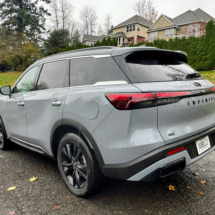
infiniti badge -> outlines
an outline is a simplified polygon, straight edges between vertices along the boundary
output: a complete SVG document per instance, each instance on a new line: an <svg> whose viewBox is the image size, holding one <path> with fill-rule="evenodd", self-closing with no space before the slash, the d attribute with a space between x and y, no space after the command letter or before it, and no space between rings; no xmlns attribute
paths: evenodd
<svg viewBox="0 0 215 215"><path fill-rule="evenodd" d="M195 85L193 86L200 87L201 87L201 84L197 82L192 83Z"/></svg>

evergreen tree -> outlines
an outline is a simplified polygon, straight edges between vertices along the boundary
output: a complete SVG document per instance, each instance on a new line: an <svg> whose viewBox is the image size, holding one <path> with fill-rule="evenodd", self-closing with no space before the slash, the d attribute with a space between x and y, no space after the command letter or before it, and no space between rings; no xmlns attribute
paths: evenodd
<svg viewBox="0 0 215 215"><path fill-rule="evenodd" d="M46 30L44 26L45 22L45 16L50 15L46 9L45 10L43 6L39 6L39 2L41 1L46 3L50 3L52 1L48 0L4 0L0 5L0 18L2 21L2 26L6 26L10 29L25 35L29 40L37 41L41 39L41 36L45 31Z"/></svg>
<svg viewBox="0 0 215 215"><path fill-rule="evenodd" d="M68 46L70 42L69 32L70 31L61 29L62 30L55 30L52 32L50 34L46 42L47 54L48 55L54 54L59 52L57 51L60 49L64 49Z"/></svg>
<svg viewBox="0 0 215 215"><path fill-rule="evenodd" d="M78 30L77 29L73 37L72 38L72 44L77 45L75 44L80 43L80 38L81 36Z"/></svg>

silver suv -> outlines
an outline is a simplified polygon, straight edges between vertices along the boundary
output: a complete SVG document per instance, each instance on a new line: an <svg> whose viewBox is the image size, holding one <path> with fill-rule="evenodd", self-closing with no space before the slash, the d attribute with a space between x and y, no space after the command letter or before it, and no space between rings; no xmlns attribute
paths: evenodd
<svg viewBox="0 0 215 215"><path fill-rule="evenodd" d="M79 196L86 196L100 189L104 176L125 180L140 181L152 181L159 177L165 177L177 172L211 152L215 147L215 87L187 64L187 55L180 51L171 51L148 47L123 48L109 47L100 47L62 53L38 60L25 71L12 88L5 86L0 89L2 96L0 96L0 148L5 149L9 144L9 140L17 144L39 153L52 157L56 159L63 179L71 192Z"/></svg>

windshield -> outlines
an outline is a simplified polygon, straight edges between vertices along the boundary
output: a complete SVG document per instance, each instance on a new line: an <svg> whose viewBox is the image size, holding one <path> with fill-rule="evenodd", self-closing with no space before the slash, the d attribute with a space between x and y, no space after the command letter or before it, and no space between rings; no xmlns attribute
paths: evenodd
<svg viewBox="0 0 215 215"><path fill-rule="evenodd" d="M126 58L126 62L129 68L128 74L127 74L133 83L153 82L172 81L198 80L203 79L197 71L196 71L181 59L178 55L173 53L157 52L136 52ZM195 75L189 75L193 73Z"/></svg>

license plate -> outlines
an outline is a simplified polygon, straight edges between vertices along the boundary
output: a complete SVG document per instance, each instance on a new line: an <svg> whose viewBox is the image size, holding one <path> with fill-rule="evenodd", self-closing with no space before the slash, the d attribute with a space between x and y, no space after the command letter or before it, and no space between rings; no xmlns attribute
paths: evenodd
<svg viewBox="0 0 215 215"><path fill-rule="evenodd" d="M205 137L197 141L196 142L197 150L199 155L206 151L207 150L211 148L210 141L208 136Z"/></svg>

